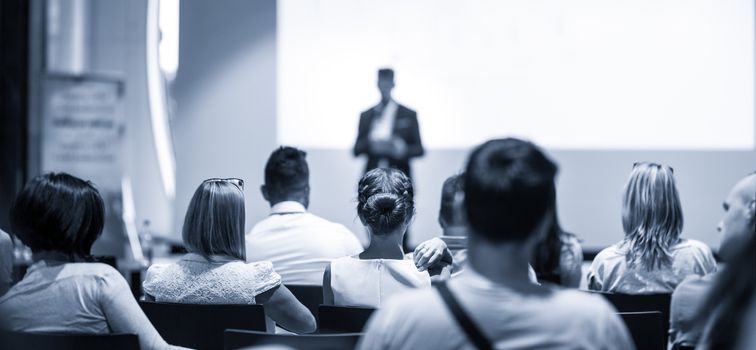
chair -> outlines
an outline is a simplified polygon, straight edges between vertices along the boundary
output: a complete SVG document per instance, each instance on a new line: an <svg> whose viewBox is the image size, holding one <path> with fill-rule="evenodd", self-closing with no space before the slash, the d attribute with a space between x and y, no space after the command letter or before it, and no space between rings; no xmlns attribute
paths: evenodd
<svg viewBox="0 0 756 350"><path fill-rule="evenodd" d="M318 321L319 333L358 333L362 331L375 309L371 308L353 307L345 307L325 305L319 305L319 316Z"/></svg>
<svg viewBox="0 0 756 350"><path fill-rule="evenodd" d="M170 344L199 349L221 349L223 342L223 331L228 328L264 331L268 329L263 305L209 305L162 303L147 301L139 301L140 306L151 322L166 342Z"/></svg>
<svg viewBox="0 0 756 350"><path fill-rule="evenodd" d="M663 315L660 311L648 311L646 312L620 312L619 314L627 326L633 340L637 349L655 349L662 350L666 349L666 338L662 327Z"/></svg>
<svg viewBox="0 0 756 350"><path fill-rule="evenodd" d="M343 349L347 349L351 350L355 348L362 334L358 333L326 334L307 334L303 335L283 334L275 334L253 331L230 329L224 332L224 349L229 350L243 348L251 346L270 345L281 345L297 349L320 350Z"/></svg>
<svg viewBox="0 0 756 350"><path fill-rule="evenodd" d="M97 349L120 350L139 350L140 347L137 334L63 334L41 333L30 333L3 331L0 334L0 342L2 349L10 350L21 349L50 349L73 350L93 350Z"/></svg>
<svg viewBox="0 0 756 350"><path fill-rule="evenodd" d="M671 348L674 350L695 350L696 346L694 345L675 345Z"/></svg>
<svg viewBox="0 0 756 350"><path fill-rule="evenodd" d="M285 285L292 293L303 305L307 307L316 319L318 319L318 306L323 303L323 290L322 286L302 285Z"/></svg>
<svg viewBox="0 0 756 350"><path fill-rule="evenodd" d="M668 337L669 327L671 294L625 294L617 293L595 292L604 296L616 309L619 313L632 312L657 311L662 312L662 329L664 333L665 343Z"/></svg>

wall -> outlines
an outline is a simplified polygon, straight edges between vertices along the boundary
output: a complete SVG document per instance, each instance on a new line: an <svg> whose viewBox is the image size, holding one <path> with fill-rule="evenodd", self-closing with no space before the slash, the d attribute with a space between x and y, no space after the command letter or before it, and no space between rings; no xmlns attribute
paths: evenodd
<svg viewBox="0 0 756 350"><path fill-rule="evenodd" d="M267 215L268 207L259 194L258 186L262 182L264 162L275 146L276 85L275 0L258 1L228 0L210 2L191 0L181 3L181 61L174 92L178 107L174 128L177 157L177 189L175 223L177 233L192 192L203 178L232 176L245 178L247 185L247 229ZM721 214L721 202L735 181L745 174L756 169L756 151L614 151L554 150L550 153L560 165L559 186L559 208L563 228L577 233L588 247L606 246L622 238L620 211L622 188L634 161L646 160L668 163L674 167L682 199L685 218L684 236L702 240L715 247L717 242L716 226ZM311 173L311 210L321 216L347 225L366 240L355 213L356 184L362 170L363 160L353 160L349 150L329 150L309 149L308 156ZM417 186L417 216L412 229L413 241L418 242L441 233L436 222L441 184L445 178L463 168L468 150L429 150L425 158L414 162ZM418 110L420 118L433 118ZM359 112L355 110L355 133Z"/></svg>
<svg viewBox="0 0 756 350"><path fill-rule="evenodd" d="M276 68L275 17L275 0L255 1L235 0L209 1L193 0L181 2L180 35L180 64L173 90L177 106L177 112L173 124L177 171L176 206L174 217L175 234L179 235L186 209L193 193L203 179L214 177L240 177L246 181L247 211L247 228L267 214L267 204L259 200L258 184L262 183L264 162L275 143L275 75Z"/></svg>
<svg viewBox="0 0 756 350"><path fill-rule="evenodd" d="M135 222L137 226L144 220L149 219L152 223L152 229L159 234L172 234L173 202L165 195L160 174L152 134L146 85L146 20L147 0L111 1L98 1L90 0L82 3L86 8L85 48L82 52L85 57L81 68L83 73L116 77L124 82L123 106L126 123L123 151L124 176L129 179L133 187L135 214ZM39 124L41 103L40 91L45 69L45 59L47 40L45 33L46 7L47 3L43 0L31 1L32 13L30 65L29 162L30 176L36 176L40 171L39 149L41 133ZM120 252L102 251L97 243L93 249L95 254L107 254L120 255ZM126 242L126 237L105 237L100 243L109 240Z"/></svg>

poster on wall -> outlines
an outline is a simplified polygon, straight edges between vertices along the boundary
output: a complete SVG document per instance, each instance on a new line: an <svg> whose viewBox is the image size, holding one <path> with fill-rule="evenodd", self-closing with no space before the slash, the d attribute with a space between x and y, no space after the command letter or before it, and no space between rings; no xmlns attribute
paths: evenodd
<svg viewBox="0 0 756 350"><path fill-rule="evenodd" d="M102 196L105 206L105 226L103 234L94 245L92 252L97 255L123 256L126 238L122 215L122 203L121 180L123 176L123 140L125 132L125 125L123 113L123 81L116 78L90 75L80 76L51 75L44 78L43 97L44 102L41 126L41 166L42 172L65 172L92 182L97 188Z"/></svg>

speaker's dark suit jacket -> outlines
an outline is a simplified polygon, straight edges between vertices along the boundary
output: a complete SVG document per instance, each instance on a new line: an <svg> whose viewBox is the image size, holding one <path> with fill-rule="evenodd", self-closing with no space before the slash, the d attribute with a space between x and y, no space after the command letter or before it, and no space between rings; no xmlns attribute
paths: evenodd
<svg viewBox="0 0 756 350"><path fill-rule="evenodd" d="M411 177L410 166L409 162L411 158L422 156L424 153L419 131L419 126L416 112L402 105L398 104L395 118L393 126L392 135L403 139L407 146L406 157L399 159L387 158L389 166L401 170L406 174ZM381 157L370 153L369 146L370 141L369 137L374 118L379 117L376 113L376 108L372 108L365 111L361 114L360 119L357 139L355 143L353 151L355 156L359 156L363 154L367 155L367 162L365 172L369 171L377 167Z"/></svg>

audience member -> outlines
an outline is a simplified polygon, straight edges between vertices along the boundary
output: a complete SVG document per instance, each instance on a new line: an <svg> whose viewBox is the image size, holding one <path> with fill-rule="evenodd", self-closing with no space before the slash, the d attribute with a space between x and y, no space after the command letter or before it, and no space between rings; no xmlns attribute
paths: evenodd
<svg viewBox="0 0 756 350"><path fill-rule="evenodd" d="M405 256L402 246L403 237L414 216L415 211L412 184L408 177L400 170L389 168L376 168L366 173L359 182L357 213L370 237L370 245L357 256L348 256L335 259L326 268L323 279L324 293L324 303L342 306L378 307L387 299L399 292L407 289L431 286L431 275L440 278L448 278L449 268L433 268L426 271L417 268L411 257Z"/></svg>
<svg viewBox="0 0 756 350"><path fill-rule="evenodd" d="M10 287L12 283L13 265L14 258L13 243L9 235L0 229L0 296L4 295Z"/></svg>
<svg viewBox="0 0 756 350"><path fill-rule="evenodd" d="M281 277L274 269L271 262L265 261L247 263L244 232L245 213L243 181L239 179L210 179L204 181L195 192L189 204L182 231L182 237L188 253L177 262L166 265L154 265L149 268L143 285L145 293L158 302L201 304L261 304L265 306L266 314L284 328L297 333L307 333L315 330L315 321L312 315L281 282Z"/></svg>
<svg viewBox="0 0 756 350"><path fill-rule="evenodd" d="M672 295L670 329L670 344L675 345L696 345L700 339L704 321L712 311L713 305L708 305L701 316L696 317L698 311L716 280L733 279L726 284L728 290L715 291L716 303L720 303L728 297L749 298L748 289L753 290L753 277L756 260L737 261L739 251L742 246L753 254L754 245L753 238L756 234L756 172L740 180L732 189L723 203L724 215L717 228L721 234L720 239L719 257L730 265L720 272L703 276L689 276L677 287ZM727 271L735 273L741 270L747 275L739 276L726 275ZM733 318L740 311L733 310L723 314ZM746 300L738 300L737 308L747 306ZM724 344L716 341L718 347L732 348L732 344ZM727 338L736 335L728 333ZM723 328L715 331L722 332ZM736 323L727 326L736 326Z"/></svg>
<svg viewBox="0 0 756 350"><path fill-rule="evenodd" d="M467 226L464 210L464 195L463 180L464 174L458 174L447 178L443 184L438 221L443 231L442 234L447 237L462 237L467 238ZM467 260L467 249L462 248L453 253L452 277L459 276L464 270ZM538 283L535 271L529 263L528 268L529 277L533 283Z"/></svg>
<svg viewBox="0 0 756 350"><path fill-rule="evenodd" d="M307 211L309 203L309 171L305 152L292 147L282 146L272 152L265 167L265 184L261 186L262 196L270 203L271 211L270 216L256 224L246 237L247 253L247 261L271 261L275 269L282 277L284 285L322 285L324 269L333 259L360 254L364 249L353 233L344 226L321 218ZM416 248L417 266L424 269L439 263L440 258L446 247L444 243L436 238L422 243Z"/></svg>
<svg viewBox="0 0 756 350"><path fill-rule="evenodd" d="M464 196L463 189L463 174L458 174L450 177L445 180L442 186L438 223L442 229L442 235L448 237L467 237L466 217L464 217L463 200ZM462 271L467 261L467 249L460 249L453 253L452 275L454 276Z"/></svg>
<svg viewBox="0 0 756 350"><path fill-rule="evenodd" d="M262 196L270 203L271 211L269 216L255 225L246 237L247 253L247 261L271 261L285 284L302 285L321 285L324 269L331 260L345 256L358 254L364 249L353 233L344 226L321 218L307 211L309 203L309 171L305 152L295 148L283 146L277 149L271 154L265 167L265 184L261 186Z"/></svg>
<svg viewBox="0 0 756 350"><path fill-rule="evenodd" d="M728 265L717 277L710 291L706 294L706 298L699 310L699 320L706 321L701 341L697 349L707 350L712 349L720 350L735 349L754 349L750 347L746 347L746 343L752 341L753 327L756 320L756 280L756 273L754 273L754 264L756 264L756 238L753 234L748 237L742 237L741 245L735 246L735 255L729 260Z"/></svg>
<svg viewBox="0 0 756 350"><path fill-rule="evenodd" d="M9 330L25 332L104 334L109 333L129 333L138 335L141 349L169 348L144 314L134 298L126 281L117 270L106 264L91 262L90 248L102 231L104 220L104 204L98 191L91 183L64 173L50 173L33 178L17 197L11 209L11 226L13 234L32 250L34 263L21 281L12 287L0 300L0 318Z"/></svg>
<svg viewBox="0 0 756 350"><path fill-rule="evenodd" d="M552 211L551 225L548 230L545 238L536 246L532 263L539 281L555 283L566 287L577 288L579 287L582 275L582 267L583 255L582 248L576 235L572 233L564 231L561 227L557 213L556 199L554 202L554 207Z"/></svg>
<svg viewBox="0 0 756 350"><path fill-rule="evenodd" d="M492 140L475 149L469 159L464 177L464 203L468 224L468 265L464 274L448 282L448 287L410 291L390 300L372 316L360 345L361 349L451 349L470 348L474 341L498 348L532 348L633 349L633 344L624 324L609 304L599 296L551 285L542 286L531 283L526 272L535 245L545 234L550 224L556 166L534 144L514 139ZM470 327L463 330L457 320L462 317L470 319ZM477 331L481 336L470 336Z"/></svg>
<svg viewBox="0 0 756 350"><path fill-rule="evenodd" d="M588 273L588 287L593 290L631 294L671 293L680 282L689 275L705 275L716 271L716 262L709 247L698 241L680 237L683 226L683 219L680 201L673 174L673 169L669 166L644 162L635 164L625 187L623 198L622 221L625 237L622 241L602 250L595 258Z"/></svg>

